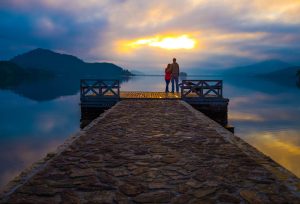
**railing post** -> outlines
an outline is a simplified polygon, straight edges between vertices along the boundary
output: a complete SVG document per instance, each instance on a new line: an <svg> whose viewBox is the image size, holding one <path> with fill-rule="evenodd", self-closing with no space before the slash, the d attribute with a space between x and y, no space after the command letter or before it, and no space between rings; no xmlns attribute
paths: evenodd
<svg viewBox="0 0 300 204"><path fill-rule="evenodd" d="M221 87L220 92L221 92L220 96L223 97L223 80L221 80Z"/></svg>
<svg viewBox="0 0 300 204"><path fill-rule="evenodd" d="M201 93L201 97L204 97L204 87L203 89L204 84L204 80L201 80L200 83L200 88L201 92L199 93Z"/></svg>
<svg viewBox="0 0 300 204"><path fill-rule="evenodd" d="M180 89L181 87L181 99L185 98L184 97L184 93L183 91L184 89L184 85L186 80L182 80L182 83Z"/></svg>
<svg viewBox="0 0 300 204"><path fill-rule="evenodd" d="M120 82L121 81L117 80L118 91L118 95L120 98Z"/></svg>

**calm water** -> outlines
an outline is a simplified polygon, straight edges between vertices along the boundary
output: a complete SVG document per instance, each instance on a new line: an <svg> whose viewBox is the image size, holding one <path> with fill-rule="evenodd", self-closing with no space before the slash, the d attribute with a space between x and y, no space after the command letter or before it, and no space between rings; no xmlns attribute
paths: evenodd
<svg viewBox="0 0 300 204"><path fill-rule="evenodd" d="M0 90L0 186L2 186L22 170L55 149L69 136L79 130L80 122L79 93L78 94L79 81L74 79L68 79L67 82L58 79L54 81L38 82L31 84L27 84L7 90ZM267 81L252 78L240 79L228 79L224 78L224 96L230 99L229 112L229 123L235 127L236 135L248 142L300 177L300 89L295 86L286 86ZM157 76L135 77L121 84L121 90L127 90L160 91L164 90L164 84L163 77ZM222 79L222 77L195 76L190 79L207 79L211 78Z"/></svg>

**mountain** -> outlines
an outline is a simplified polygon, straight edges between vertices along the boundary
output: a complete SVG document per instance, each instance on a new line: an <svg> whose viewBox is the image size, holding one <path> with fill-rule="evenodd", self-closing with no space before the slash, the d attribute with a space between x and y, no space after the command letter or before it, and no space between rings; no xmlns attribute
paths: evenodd
<svg viewBox="0 0 300 204"><path fill-rule="evenodd" d="M283 85L293 86L297 83L298 79L298 78L297 74L300 69L299 65L298 67L290 67L282 69L268 73L264 74L257 75L257 77L263 78Z"/></svg>
<svg viewBox="0 0 300 204"><path fill-rule="evenodd" d="M25 69L14 63L10 61L0 61L0 89L10 90L16 93L32 100L39 101L46 101L51 100L57 98L61 96L72 95L78 93L79 81L78 77L68 76L69 77L60 76L56 76L47 71L39 69L35 69L29 68ZM129 79L129 77L118 77L121 83Z"/></svg>
<svg viewBox="0 0 300 204"><path fill-rule="evenodd" d="M0 61L0 77L3 78L10 76L14 76L19 75L21 76L27 74L26 70L15 64L9 61Z"/></svg>
<svg viewBox="0 0 300 204"><path fill-rule="evenodd" d="M137 70L130 70L131 73L135 75L144 75L146 74L142 72Z"/></svg>
<svg viewBox="0 0 300 204"><path fill-rule="evenodd" d="M18 94L36 101L45 101L54 99L63 96L76 94L79 90L80 79L84 78L111 79L117 79L121 82L126 81L132 74L127 70L125 70L118 66L111 63L87 63L76 57L71 55L57 53L49 50L39 48L29 52L19 55L8 61L4 61L0 62L0 89L8 89Z"/></svg>
<svg viewBox="0 0 300 204"><path fill-rule="evenodd" d="M54 76L49 72L44 70L32 68L26 68L28 69L23 68L16 64L10 61L0 61L0 73L1 73L0 77L4 78L7 76L20 76L31 77L39 75L40 76Z"/></svg>
<svg viewBox="0 0 300 204"><path fill-rule="evenodd" d="M32 81L48 79L54 77L54 75L49 72L44 70L32 69L25 69L9 61L0 61L0 88L8 88L15 87L20 84L26 82L32 82Z"/></svg>
<svg viewBox="0 0 300 204"><path fill-rule="evenodd" d="M45 70L53 73L57 75L70 76L77 76L80 78L94 76L98 78L107 77L115 77L125 75L127 76L132 74L127 70L125 70L118 66L114 64L110 63L87 63L80 59L74 56L70 55L57 53L50 50L39 48L17 56L11 59L10 61L22 67L27 69L32 68Z"/></svg>
<svg viewBox="0 0 300 204"><path fill-rule="evenodd" d="M292 79L297 78L297 74L299 69L300 71L300 67L298 66L294 67L290 67L283 69L278 70L273 72L268 73L259 75L260 76L272 78L288 78Z"/></svg>
<svg viewBox="0 0 300 204"><path fill-rule="evenodd" d="M282 61L278 60L268 60L262 62L246 66L242 66L238 67L225 69L221 71L220 70L221 74L227 75L238 76L242 75L247 76L252 76L264 74L276 71L282 69L287 68L292 66L292 65Z"/></svg>

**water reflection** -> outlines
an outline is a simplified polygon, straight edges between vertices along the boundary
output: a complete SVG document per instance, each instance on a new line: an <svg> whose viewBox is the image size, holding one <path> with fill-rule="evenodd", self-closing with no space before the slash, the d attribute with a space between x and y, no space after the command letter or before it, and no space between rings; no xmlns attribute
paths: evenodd
<svg viewBox="0 0 300 204"><path fill-rule="evenodd" d="M34 83L21 85L0 90L0 187L23 169L42 157L47 153L54 150L71 134L79 130L80 118L79 95L79 79L57 79L53 81L41 81ZM300 102L300 89L295 86L285 86L260 79L249 78L241 79L224 78L224 97L229 98L229 123L235 126L236 134L300 177L300 153ZM163 76L142 76L122 81L121 90L163 91L165 84ZM222 77L195 76L188 79L222 79Z"/></svg>
<svg viewBox="0 0 300 204"><path fill-rule="evenodd" d="M232 120L239 121L256 122L261 122L265 120L260 116L256 114L243 112L230 112L230 119Z"/></svg>
<svg viewBox="0 0 300 204"><path fill-rule="evenodd" d="M269 130L270 131L252 132L247 134L244 137L245 140L254 146L265 154L268 155L280 164L284 166L295 174L300 178L300 167L299 163L300 155L300 143L299 134L300 130L296 131L297 130L276 130L276 132Z"/></svg>
<svg viewBox="0 0 300 204"><path fill-rule="evenodd" d="M80 78L76 77L65 77L56 76L56 77L43 80L29 81L31 82L15 83L9 82L9 84L5 84L1 83L0 85L0 89L6 90L10 90L15 93L35 101L47 101L51 100L56 99L62 96L69 96L77 94L79 89ZM118 77L121 83L128 81L131 78L127 77ZM98 78L94 76L93 78Z"/></svg>
<svg viewBox="0 0 300 204"><path fill-rule="evenodd" d="M53 101L38 102L25 98L8 91L0 91L0 160L0 186L2 186L15 176L22 170L44 156L50 151L54 151L59 144L62 144L65 139L71 134L79 130L79 113L80 115L78 104L79 96L78 94L71 96L62 96Z"/></svg>
<svg viewBox="0 0 300 204"><path fill-rule="evenodd" d="M39 160L43 157L48 153L55 150L59 145L63 143L65 135L57 138L42 139L36 138L31 138L29 137L16 140L8 140L4 141L6 145L1 145L0 158L1 163L0 168L0 187L4 185L17 175L24 169L29 167L30 165Z"/></svg>
<svg viewBox="0 0 300 204"><path fill-rule="evenodd" d="M253 83L251 79L244 79L244 83L228 80L229 88L225 90L230 99L229 118L236 128L236 134L261 151L291 171L296 175L300 177L300 149L300 106L299 102L300 98L299 89L295 86L288 87L277 83L273 83L269 81L257 80Z"/></svg>

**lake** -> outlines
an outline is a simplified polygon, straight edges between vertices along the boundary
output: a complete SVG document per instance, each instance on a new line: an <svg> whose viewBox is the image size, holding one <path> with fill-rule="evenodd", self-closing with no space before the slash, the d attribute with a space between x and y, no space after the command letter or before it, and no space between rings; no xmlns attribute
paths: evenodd
<svg viewBox="0 0 300 204"><path fill-rule="evenodd" d="M54 151L66 138L80 130L79 83L79 79L57 79L48 81L40 81L30 84L24 84L0 90L0 188L24 169L43 157L49 152ZM187 79L224 79L224 97L229 98L229 124L235 126L235 134L255 147L295 174L300 178L300 89L296 86L289 86L266 80L254 78L225 78L221 76L194 76ZM137 76L122 81L121 91L164 91L164 76Z"/></svg>

